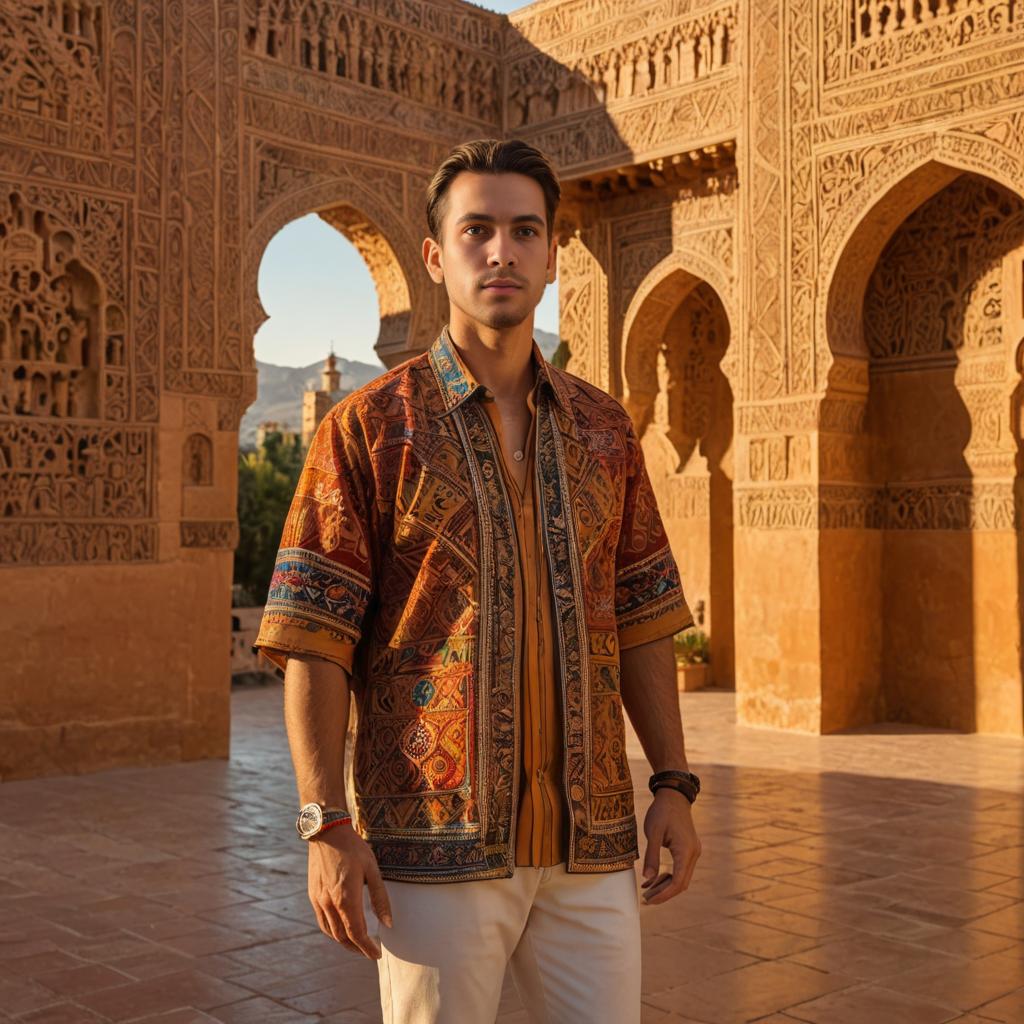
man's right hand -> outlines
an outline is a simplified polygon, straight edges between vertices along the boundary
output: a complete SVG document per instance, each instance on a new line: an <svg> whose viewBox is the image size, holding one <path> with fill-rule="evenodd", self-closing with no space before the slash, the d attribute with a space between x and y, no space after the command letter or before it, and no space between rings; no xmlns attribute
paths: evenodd
<svg viewBox="0 0 1024 1024"><path fill-rule="evenodd" d="M369 887L370 903L379 920L388 927L392 926L390 903L372 849L350 825L341 825L325 831L309 841L308 893L322 931L348 949L372 959L380 959L380 947L369 937L363 907L363 883Z"/></svg>

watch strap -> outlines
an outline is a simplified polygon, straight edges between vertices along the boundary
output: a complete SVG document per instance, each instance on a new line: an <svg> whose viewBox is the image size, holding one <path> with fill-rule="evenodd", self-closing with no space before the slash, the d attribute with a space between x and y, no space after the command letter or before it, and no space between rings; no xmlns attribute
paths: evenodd
<svg viewBox="0 0 1024 1024"><path fill-rule="evenodd" d="M319 803L311 802L300 809L299 816L296 822L296 828L301 838L307 841L314 838L327 828L353 822L350 813L343 809L327 809Z"/></svg>
<svg viewBox="0 0 1024 1024"><path fill-rule="evenodd" d="M690 803L694 802L700 791L700 778L695 774L686 770L674 769L667 769L651 775L648 785L651 792L655 794L658 788L667 787L672 788L682 793L686 796Z"/></svg>

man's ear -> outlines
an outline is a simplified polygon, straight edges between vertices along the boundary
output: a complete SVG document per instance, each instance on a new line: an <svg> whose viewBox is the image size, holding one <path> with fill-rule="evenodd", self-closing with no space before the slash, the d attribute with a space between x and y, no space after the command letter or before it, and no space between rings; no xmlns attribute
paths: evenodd
<svg viewBox="0 0 1024 1024"><path fill-rule="evenodd" d="M422 250L422 256L427 270L434 283L441 284L445 280L441 258L441 248L438 242L429 236L424 239Z"/></svg>
<svg viewBox="0 0 1024 1024"><path fill-rule="evenodd" d="M546 278L548 284L554 283L557 277L557 253L558 249L557 238L552 240L548 255Z"/></svg>

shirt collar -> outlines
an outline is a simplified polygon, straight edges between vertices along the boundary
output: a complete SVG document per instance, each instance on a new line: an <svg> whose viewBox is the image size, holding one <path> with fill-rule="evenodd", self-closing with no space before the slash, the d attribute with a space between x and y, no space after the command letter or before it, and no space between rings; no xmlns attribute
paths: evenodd
<svg viewBox="0 0 1024 1024"><path fill-rule="evenodd" d="M460 357L456 346L450 335L447 323L428 351L429 361L445 404L445 412L450 412L468 398L485 390L484 385L478 382ZM533 339L532 352L538 386L547 386L564 412L569 412L571 407L562 382L546 361L537 343Z"/></svg>

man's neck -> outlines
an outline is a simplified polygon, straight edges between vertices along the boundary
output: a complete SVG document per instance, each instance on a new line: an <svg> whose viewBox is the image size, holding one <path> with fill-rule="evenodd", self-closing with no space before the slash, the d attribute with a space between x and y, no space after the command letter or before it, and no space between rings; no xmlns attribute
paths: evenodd
<svg viewBox="0 0 1024 1024"><path fill-rule="evenodd" d="M458 317L453 309L449 325L449 334L465 364L477 381L490 390L499 402L525 401L534 381L534 371L532 366L533 320L532 315L516 326L505 329L491 329Z"/></svg>

